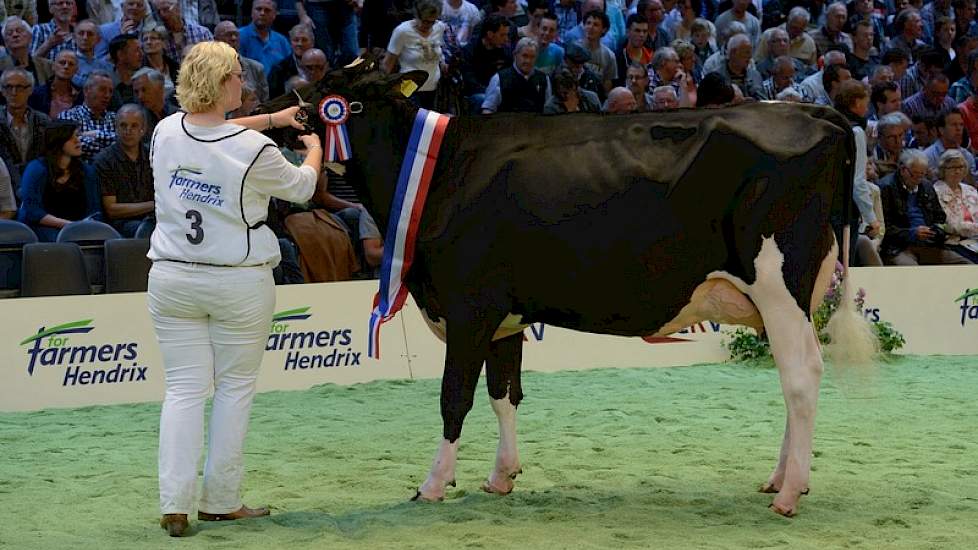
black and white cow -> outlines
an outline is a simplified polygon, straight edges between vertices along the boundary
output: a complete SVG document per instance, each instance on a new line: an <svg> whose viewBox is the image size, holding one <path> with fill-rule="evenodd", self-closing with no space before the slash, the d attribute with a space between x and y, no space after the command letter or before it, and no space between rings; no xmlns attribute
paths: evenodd
<svg viewBox="0 0 978 550"><path fill-rule="evenodd" d="M619 116L581 114L556 116L506 115L452 118L447 129L420 224L414 264L405 281L433 330L447 342L441 398L444 437L431 470L415 498L438 501L454 481L459 438L484 362L492 407L499 419L500 435L495 466L482 488L489 492L508 494L520 469L516 439L516 408L523 396L520 379L523 326L537 322L588 332L631 336L666 335L705 319L766 330L779 369L787 411L787 426L777 465L761 490L777 494L771 508L789 517L808 488L816 403L823 364L809 315L821 301L836 265L837 247L829 216L840 218L851 192L854 141L847 121L831 109L793 104L753 104L737 108ZM322 82L299 92L312 104L328 92L364 105L347 123L353 155L346 172L381 227L387 226L394 187L417 109L400 93L404 80L424 82L424 72L384 75L369 61L329 74ZM297 103L285 95L264 107L270 111Z"/></svg>

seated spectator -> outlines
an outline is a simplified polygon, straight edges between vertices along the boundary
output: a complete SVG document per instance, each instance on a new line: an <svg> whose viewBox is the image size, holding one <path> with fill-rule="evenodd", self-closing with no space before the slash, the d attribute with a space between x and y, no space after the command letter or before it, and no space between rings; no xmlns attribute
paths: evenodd
<svg viewBox="0 0 978 550"><path fill-rule="evenodd" d="M896 82L900 85L907 83L915 82L914 78L906 78L909 71L910 63L910 58L909 53L902 49L898 48L891 48L884 53L881 59L881 67L886 67L890 69L891 73L889 80ZM910 97L903 94L903 89L901 85L901 95L904 97ZM919 89L914 87L914 91L910 95Z"/></svg>
<svg viewBox="0 0 978 550"><path fill-rule="evenodd" d="M113 103L113 108L126 103L131 103L135 101L135 97L132 82L132 77L135 72L142 67L142 53L138 37L134 34L122 34L115 37L110 44L109 53L112 64L111 74L115 83Z"/></svg>
<svg viewBox="0 0 978 550"><path fill-rule="evenodd" d="M588 112L595 113L600 112L600 100L595 92L581 88L577 77L570 69L565 67L557 71L552 78L553 93L544 109L544 114L553 114L577 112Z"/></svg>
<svg viewBox="0 0 978 550"><path fill-rule="evenodd" d="M649 86L648 73L645 67L634 63L630 63L626 70L626 82L629 90L635 99L638 112L648 112L653 110L653 104L652 95L649 91Z"/></svg>
<svg viewBox="0 0 978 550"><path fill-rule="evenodd" d="M709 73L704 76L697 90L697 97L696 108L714 108L726 106L734 101L735 97L735 92L728 78L721 73Z"/></svg>
<svg viewBox="0 0 978 550"><path fill-rule="evenodd" d="M961 183L970 168L969 164L961 149L948 149L940 157L934 189L946 217L947 238L946 245L953 251L968 259L973 263L978 263L978 191L972 186Z"/></svg>
<svg viewBox="0 0 978 550"><path fill-rule="evenodd" d="M922 116L917 115L911 119L911 127L909 135L906 141L906 147L923 150L931 146L937 138L937 124L935 118Z"/></svg>
<svg viewBox="0 0 978 550"><path fill-rule="evenodd" d="M232 119L246 117L252 115L259 104L255 90L246 84L242 84L241 91L241 105L235 110L228 113L227 118Z"/></svg>
<svg viewBox="0 0 978 550"><path fill-rule="evenodd" d="M528 37L537 38L539 26L543 16L549 11L549 0L528 0L525 4L526 19L527 21L526 25L517 28L517 34L518 38ZM447 0L443 9L443 14L441 19L454 31L454 27L448 23L445 10L448 6Z"/></svg>
<svg viewBox="0 0 978 550"><path fill-rule="evenodd" d="M182 61L184 53L191 46L197 43L213 40L213 36L208 29L183 17L182 8L180 0L150 0L158 13L159 17L167 32L163 51L169 57L178 63Z"/></svg>
<svg viewBox="0 0 978 550"><path fill-rule="evenodd" d="M674 88L670 86L657 86L652 93L652 111L661 111L674 110L680 108L680 101Z"/></svg>
<svg viewBox="0 0 978 550"><path fill-rule="evenodd" d="M57 55L53 65L53 78L43 85L35 87L28 101L32 108L53 118L57 117L63 112L75 106L81 105L83 98L81 89L73 84L72 79L77 69L77 60L75 52L71 50L64 50Z"/></svg>
<svg viewBox="0 0 978 550"><path fill-rule="evenodd" d="M954 150L960 151L969 168L963 177L969 185L973 185L977 176L975 158L962 144L964 136L964 122L960 112L955 108L936 119L936 124L938 137L924 151L927 157L932 174L937 174L941 157L945 151Z"/></svg>
<svg viewBox="0 0 978 550"><path fill-rule="evenodd" d="M147 119L147 125L144 140L147 144L157 124L164 118L180 110L173 96L165 96L165 83L163 75L151 67L143 67L134 73L132 79L133 90L138 104L144 108Z"/></svg>
<svg viewBox="0 0 978 550"><path fill-rule="evenodd" d="M3 42L5 49L0 55L0 72L13 68L23 69L32 74L37 84L44 84L51 76L52 70L51 61L46 58L38 58L31 55L30 50L32 31L31 25L18 16L11 16L3 20L2 29Z"/></svg>
<svg viewBox="0 0 978 550"><path fill-rule="evenodd" d="M908 116L912 118L916 116L935 119L955 108L957 104L947 95L949 88L948 78L940 72L928 78L924 89L903 101L902 110Z"/></svg>
<svg viewBox="0 0 978 550"><path fill-rule="evenodd" d="M147 129L145 110L136 104L127 103L118 110L116 124L118 140L97 155L93 162L93 169L101 188L101 205L106 219L123 237L132 238L143 220L152 219L155 207L152 169L149 160L148 149L143 139Z"/></svg>
<svg viewBox="0 0 978 550"><path fill-rule="evenodd" d="M962 78L967 76L970 54L978 48L978 34L974 35L958 35L954 41L954 50L955 54L952 61L945 67L944 72L952 83L956 82Z"/></svg>
<svg viewBox="0 0 978 550"><path fill-rule="evenodd" d="M7 169L6 162L0 161L0 219L15 219L17 212L17 204L10 175Z"/></svg>
<svg viewBox="0 0 978 550"><path fill-rule="evenodd" d="M880 224L875 236L870 238L866 234L869 226L862 220L858 230L859 238L857 242L857 256L861 258L879 258L879 263L868 263L864 265L883 265L879 253L885 230L885 223L883 214L878 175L876 169L874 160L870 157L867 161L865 176L873 199L873 210L877 220Z"/></svg>
<svg viewBox="0 0 978 550"><path fill-rule="evenodd" d="M872 192L866 179L867 150L865 134L866 118L869 108L869 94L864 83L848 79L834 86L834 107L849 120L855 140L856 150L852 198L858 209L858 215L866 226L865 235L859 235L852 240L850 254L854 261L852 265L883 265L877 253L873 253L864 246L860 247L858 241L864 238L870 240L879 234L881 225L873 208ZM868 256L858 255L861 248ZM829 70L837 68L841 66L831 66Z"/></svg>
<svg viewBox="0 0 978 550"><path fill-rule="evenodd" d="M292 54L279 61L267 75L269 97L277 97L283 93L285 81L290 77L299 74L302 56L307 51L315 46L315 40L313 32L309 27L300 24L293 27L289 32L289 40ZM231 22L227 21L217 25L222 29L215 28L215 36L217 40L225 41L236 48L235 44L225 38L230 38L227 33L234 33L236 37L238 32ZM222 37L218 37L219 31Z"/></svg>
<svg viewBox="0 0 978 550"><path fill-rule="evenodd" d="M72 120L78 123L80 127L80 136L82 147L82 161L88 162L103 149L115 142L116 138L115 125L116 113L108 109L112 98L113 90L111 75L102 71L94 71L89 75L84 88L84 102L80 105L67 110L61 113L57 118L65 120Z"/></svg>
<svg viewBox="0 0 978 550"><path fill-rule="evenodd" d="M894 77L892 69L886 65L879 65L874 68L872 73L868 78L868 82L871 87L881 83L894 82Z"/></svg>
<svg viewBox="0 0 978 550"><path fill-rule="evenodd" d="M112 65L103 59L98 58L95 52L96 45L100 40L96 23L89 18L76 24L73 32L76 45L75 53L78 64L78 70L73 78L73 83L78 87L82 87L89 74L95 70L99 70L112 73Z"/></svg>
<svg viewBox="0 0 978 550"><path fill-rule="evenodd" d="M6 102L6 106L0 106L0 157L6 165L11 182L10 189L19 189L21 175L27 163L40 156L44 142L43 137L45 127L49 121L49 117L29 107L27 102L33 87L33 75L22 68L11 68L0 74L0 90Z"/></svg>
<svg viewBox="0 0 978 550"><path fill-rule="evenodd" d="M549 80L545 74L535 69L537 50L536 40L531 38L521 38L517 44L514 54L514 64L500 71L490 80L482 107L482 114L491 114L497 112L515 112L542 113L552 94Z"/></svg>
<svg viewBox="0 0 978 550"><path fill-rule="evenodd" d="M692 33L691 38L698 64L701 68L707 60L719 50L715 43L715 31L711 23L704 19L697 19L691 28Z"/></svg>
<svg viewBox="0 0 978 550"><path fill-rule="evenodd" d="M883 42L887 36L885 31L886 23L884 17L875 11L875 5L873 0L855 0L850 4L852 13L849 17L843 30L851 34L855 46L856 38L856 30L860 23L864 21L868 23L870 32L872 39L870 44L870 48L874 48L881 53Z"/></svg>
<svg viewBox="0 0 978 550"><path fill-rule="evenodd" d="M811 101L824 105L831 105L831 101L824 87L823 80L824 68L807 77L797 86L813 100ZM823 58L823 63L825 67L836 65L844 65L846 58L844 52L834 50L827 52Z"/></svg>
<svg viewBox="0 0 978 550"><path fill-rule="evenodd" d="M441 66L444 62L443 47L443 37L447 25L437 19L441 14L442 0L416 0L414 7L414 19L402 23L393 30L382 65L383 71L390 74L396 71L403 73L413 70L423 70L428 74L428 78L409 99L420 107L433 108L437 86L441 78Z"/></svg>
<svg viewBox="0 0 978 550"><path fill-rule="evenodd" d="M645 41L648 35L648 22L640 14L633 14L628 17L625 45L615 52L617 71L619 78L616 84L621 84L624 80L628 65L634 63L645 66L651 64L653 57L653 52L645 46Z"/></svg>
<svg viewBox="0 0 978 550"><path fill-rule="evenodd" d="M636 112L638 105L632 93L627 88L621 87L616 87L609 92L608 97L601 111L612 114L626 114Z"/></svg>
<svg viewBox="0 0 978 550"><path fill-rule="evenodd" d="M779 101L800 103L803 102L807 102L799 89L794 87L789 87L782 90L775 95L775 100Z"/></svg>
<svg viewBox="0 0 978 550"><path fill-rule="evenodd" d="M828 51L836 49L846 52L851 52L853 48L852 37L842 30L848 17L847 10L843 2L834 2L827 7L825 14L825 22L812 36L816 46L818 55L822 56Z"/></svg>
<svg viewBox="0 0 978 550"><path fill-rule="evenodd" d="M742 90L745 96L756 98L762 97L762 80L759 73L750 65L752 58L752 48L750 40L746 35L738 34L729 39L726 52L724 53L725 61L717 72L721 74Z"/></svg>
<svg viewBox="0 0 978 550"><path fill-rule="evenodd" d="M789 55L797 59L810 68L815 68L819 56L818 49L812 37L806 32L811 16L808 10L800 6L796 6L790 9L786 22L782 26L789 36Z"/></svg>
<svg viewBox="0 0 978 550"><path fill-rule="evenodd" d="M900 155L899 170L882 179L880 185L883 210L886 227L880 255L887 265L915 265L970 264L967 259L944 246L944 235L937 226L946 222L946 216L932 186L925 182L928 171L928 163L923 151L909 149Z"/></svg>
<svg viewBox="0 0 978 550"><path fill-rule="evenodd" d="M348 229L355 253L361 268L352 275L354 279L377 278L384 251L383 237L374 220L361 203L358 195L351 185L344 180L335 178L329 182L329 192L326 187L326 175L322 175L322 180L313 197L312 202L323 207L344 223Z"/></svg>
<svg viewBox="0 0 978 550"><path fill-rule="evenodd" d="M763 79L771 78L775 59L786 56L794 66L793 74L799 83L807 74L808 67L801 61L789 55L789 40L787 32L780 28L774 27L765 31L762 36L760 47L755 55L755 67Z"/></svg>
<svg viewBox="0 0 978 550"><path fill-rule="evenodd" d="M563 47L554 42L557 35L557 20L555 15L550 12L546 12L541 18L536 30L536 36L539 46L539 52L537 57L536 68L549 76L563 63L565 51Z"/></svg>
<svg viewBox="0 0 978 550"><path fill-rule="evenodd" d="M480 10L475 5L467 0L445 0L441 18L453 32L460 46L464 48L475 36L475 29L481 18ZM528 3L529 10L533 12L537 6L542 6L546 12L548 4L539 0L535 0ZM537 32L541 21L537 21ZM556 24L556 16L551 20ZM549 40L555 40L556 35ZM537 34L538 41L541 38ZM553 30L556 32L556 25Z"/></svg>
<svg viewBox="0 0 978 550"><path fill-rule="evenodd" d="M284 93L290 93L309 84L301 75L294 75L287 80L284 87Z"/></svg>
<svg viewBox="0 0 978 550"><path fill-rule="evenodd" d="M512 57L507 48L510 24L508 20L501 16L490 16L480 24L480 35L478 39L470 42L463 50L463 62L462 67L463 83L463 92L470 102L473 112L480 112L482 104L489 81L496 73L512 64Z"/></svg>
<svg viewBox="0 0 978 550"><path fill-rule="evenodd" d="M679 57L681 68L686 75L690 76L689 82L692 83L694 90L696 85L702 78L702 68L699 64L692 43L682 39L675 39L671 45Z"/></svg>
<svg viewBox="0 0 978 550"><path fill-rule="evenodd" d="M579 85L582 89L594 92L600 100L599 105L605 100L607 92L604 87L600 76L594 73L587 65L591 53L585 48L577 44L567 44L565 54L564 66L570 70L572 74L577 75Z"/></svg>
<svg viewBox="0 0 978 550"><path fill-rule="evenodd" d="M949 19L953 24L953 12L951 8L951 0L933 0L919 9L923 25L923 34L922 38L926 43L936 44L939 35L938 28L939 27L938 20L943 17Z"/></svg>
<svg viewBox="0 0 978 550"><path fill-rule="evenodd" d="M177 62L164 53L163 49L165 41L165 26L154 23L146 27L141 34L141 45L143 56L141 65L155 70L160 73L164 80L163 84L166 95L170 96L174 93L176 76L179 70L179 66ZM244 58L240 59L244 68L246 62Z"/></svg>
<svg viewBox="0 0 978 550"><path fill-rule="evenodd" d="M726 48L730 38L738 34L747 36L746 28L740 22L733 21L719 37L719 41L721 48L707 59L703 64L703 73L714 72L719 70L726 61ZM753 59L750 59L750 66L753 67Z"/></svg>
<svg viewBox="0 0 978 550"><path fill-rule="evenodd" d="M759 19L747 11L748 6L751 4L751 0L733 0L731 8L718 16L715 21L716 30L719 35L724 35L730 24L735 21L743 24L749 37L751 46L755 47L759 44L761 32L761 27Z"/></svg>
<svg viewBox="0 0 978 550"><path fill-rule="evenodd" d="M953 19L946 17L939 17L935 23L935 36L933 45L942 55L945 61L945 66L951 63L956 56L956 52L954 48L955 30Z"/></svg>
<svg viewBox="0 0 978 550"><path fill-rule="evenodd" d="M834 105L835 101L835 97L838 92L841 83L851 80L851 75L847 66L843 65L831 65L825 68L822 75L822 81L829 103L823 103L821 98L816 100L816 103L828 105Z"/></svg>
<svg viewBox="0 0 978 550"><path fill-rule="evenodd" d="M676 90L678 95L681 91L681 78L686 75L682 70L678 54L672 47L664 47L656 51L650 64L648 71L649 75L650 89L663 85L668 85L673 86Z"/></svg>
<svg viewBox="0 0 978 550"><path fill-rule="evenodd" d="M948 95L957 105L965 101L974 94L978 87L977 83L978 79L978 49L969 55L967 76L963 77L958 81L953 83L949 89Z"/></svg>
<svg viewBox="0 0 978 550"><path fill-rule="evenodd" d="M583 23L584 35L577 43L589 51L590 57L589 68L601 78L605 91L609 91L618 77L615 55L612 50L602 43L602 39L608 32L610 23L608 17L603 11L593 10L585 14Z"/></svg>
<svg viewBox="0 0 978 550"><path fill-rule="evenodd" d="M905 137L912 124L911 120L901 112L894 112L881 117L877 122L878 141L873 155L875 160L877 172L881 179L894 172L898 169L898 161L904 149Z"/></svg>
<svg viewBox="0 0 978 550"><path fill-rule="evenodd" d="M77 16L77 8L75 0L47 0L51 21L41 24L35 24L32 29L31 55L40 58L45 58L53 61L60 52L64 50L76 51L76 45L72 31L73 22Z"/></svg>
<svg viewBox="0 0 978 550"><path fill-rule="evenodd" d="M149 14L147 0L122 0L121 5L122 14L119 20L104 23L98 28L101 39L96 46L96 54L99 58L108 56L108 45L112 39L121 34L134 34L141 35L147 28L159 26Z"/></svg>
<svg viewBox="0 0 978 550"><path fill-rule="evenodd" d="M846 54L846 63L849 67L853 78L857 80L863 80L870 76L875 68L880 64L880 58L876 50L873 46L873 27L871 21L863 20L856 24L852 37L853 45L852 51ZM870 0L857 0L861 4Z"/></svg>
<svg viewBox="0 0 978 550"><path fill-rule="evenodd" d="M957 107L962 116L964 121L966 134L970 139L970 147L973 152L978 151L978 92L970 96L964 101L960 103Z"/></svg>
<svg viewBox="0 0 978 550"><path fill-rule="evenodd" d="M956 32L956 36L960 38L969 35L973 35L978 36L978 22L975 21L976 9L975 0L952 0L953 16L955 22Z"/></svg>
<svg viewBox="0 0 978 550"><path fill-rule="evenodd" d="M893 112L899 112L902 104L899 87L894 82L880 82L872 86L870 97L870 112L868 119L866 134L867 140L867 147L870 151L874 149L878 140L878 132L877 123L879 118Z"/></svg>
<svg viewBox="0 0 978 550"><path fill-rule="evenodd" d="M701 0L680 0L677 4L676 8L679 12L679 17L673 20L672 24L667 29L674 40L681 39L693 43L694 27L698 20L708 23L707 29L711 37L715 35L715 30L712 23L704 19L700 20L701 10L702 4ZM713 45L715 48L715 41Z"/></svg>
<svg viewBox="0 0 978 550"><path fill-rule="evenodd" d="M46 129L43 156L28 163L21 181L21 203L17 216L17 220L30 226L42 242L54 242L60 229L72 221L76 221L99 214L99 199L98 186L91 167L81 162L82 149L79 137L79 124L69 120L53 120Z"/></svg>
<svg viewBox="0 0 978 550"><path fill-rule="evenodd" d="M293 52L289 41L286 37L274 30L272 26L277 15L277 3L273 0L256 0L252 3L251 18L251 23L240 29L240 51L242 55L257 60L263 64L266 74L269 74L277 63L289 57Z"/></svg>
<svg viewBox="0 0 978 550"><path fill-rule="evenodd" d="M911 8L907 8L898 13L894 21L893 28L895 35L889 41L889 49L898 48L905 50L910 56L910 62L913 63L917 57L918 51L927 46L921 39L923 35L923 23L918 10Z"/></svg>
<svg viewBox="0 0 978 550"><path fill-rule="evenodd" d="M932 48L922 48L918 53L917 62L910 66L902 77L897 80L901 88L901 94L904 98L908 98L920 91L924 88L928 79L942 73L945 63L943 56L940 52Z"/></svg>
<svg viewBox="0 0 978 550"><path fill-rule="evenodd" d="M330 68L326 54L321 50L317 48L310 48L302 55L300 68L303 76L308 83L316 83L322 80Z"/></svg>
<svg viewBox="0 0 978 550"><path fill-rule="evenodd" d="M812 98L807 98L800 87L794 87L795 81L797 59L786 56L782 56L774 60L771 69L771 77L764 81L762 85L762 93L759 99L775 100L780 92L786 89L791 88L795 89L801 101L812 102Z"/></svg>
<svg viewBox="0 0 978 550"><path fill-rule="evenodd" d="M635 13L644 15L648 23L648 29L649 33L646 42L646 47L653 51L669 45L673 38L669 32L664 28L663 24L666 14L662 0L639 0L636 5Z"/></svg>
<svg viewBox="0 0 978 550"><path fill-rule="evenodd" d="M239 60L241 64L244 82L253 88L261 101L265 101L270 97L276 97L282 93L273 93L271 87L271 78L279 78L276 76L266 75L264 67L259 61L252 59L241 54L240 45L240 34L236 26L231 21L222 21L215 28L215 40L224 42L239 52ZM298 39L304 44L304 40Z"/></svg>

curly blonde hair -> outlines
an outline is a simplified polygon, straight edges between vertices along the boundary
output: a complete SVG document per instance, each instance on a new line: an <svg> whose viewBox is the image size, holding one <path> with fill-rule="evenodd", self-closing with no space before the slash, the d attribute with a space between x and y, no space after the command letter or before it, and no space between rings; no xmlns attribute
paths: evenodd
<svg viewBox="0 0 978 550"><path fill-rule="evenodd" d="M223 85L235 70L241 71L238 53L226 43L214 41L196 43L182 61L176 84L176 97L182 108L189 113L206 112L218 105L224 94Z"/></svg>

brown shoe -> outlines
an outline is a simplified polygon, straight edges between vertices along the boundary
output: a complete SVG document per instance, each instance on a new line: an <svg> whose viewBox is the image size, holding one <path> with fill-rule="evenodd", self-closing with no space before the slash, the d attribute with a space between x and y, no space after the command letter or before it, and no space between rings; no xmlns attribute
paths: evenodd
<svg viewBox="0 0 978 550"><path fill-rule="evenodd" d="M198 510L198 519L202 521L227 521L252 518L266 516L270 515L270 511L268 507L261 507L254 509L248 508L247 506L243 506L236 511L225 514L212 514Z"/></svg>
<svg viewBox="0 0 978 550"><path fill-rule="evenodd" d="M168 532L169 536L174 537L183 537L189 528L189 523L187 518L187 514L164 514L160 521L160 526Z"/></svg>

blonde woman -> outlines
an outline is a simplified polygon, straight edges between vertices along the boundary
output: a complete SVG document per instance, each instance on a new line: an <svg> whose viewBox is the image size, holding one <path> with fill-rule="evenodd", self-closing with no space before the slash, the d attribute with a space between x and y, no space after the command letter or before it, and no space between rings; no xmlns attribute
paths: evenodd
<svg viewBox="0 0 978 550"><path fill-rule="evenodd" d="M166 391L161 414L159 460L161 526L172 536L182 536L188 531L188 516L196 506L200 521L233 520L268 515L269 509L244 507L239 492L243 471L242 450L257 378L274 307L272 269L280 260L278 240L264 222L271 196L296 203L312 198L322 160L322 148L316 134L299 137L309 152L301 168L291 165L261 130L302 125L295 120L297 106L270 114L225 121L225 114L238 108L241 102L242 71L236 50L221 42L196 43L184 59L177 80L176 97L185 111L163 118L154 131L150 155L154 181L157 225L151 239L148 302L164 363ZM205 401L214 388L202 493L197 501L197 469L203 445Z"/></svg>
<svg viewBox="0 0 978 550"><path fill-rule="evenodd" d="M948 247L974 262L978 261L978 190L962 181L969 171L967 160L959 149L947 149L940 157L938 167L938 180L933 186L942 208L946 215L946 224L948 236L946 243Z"/></svg>

